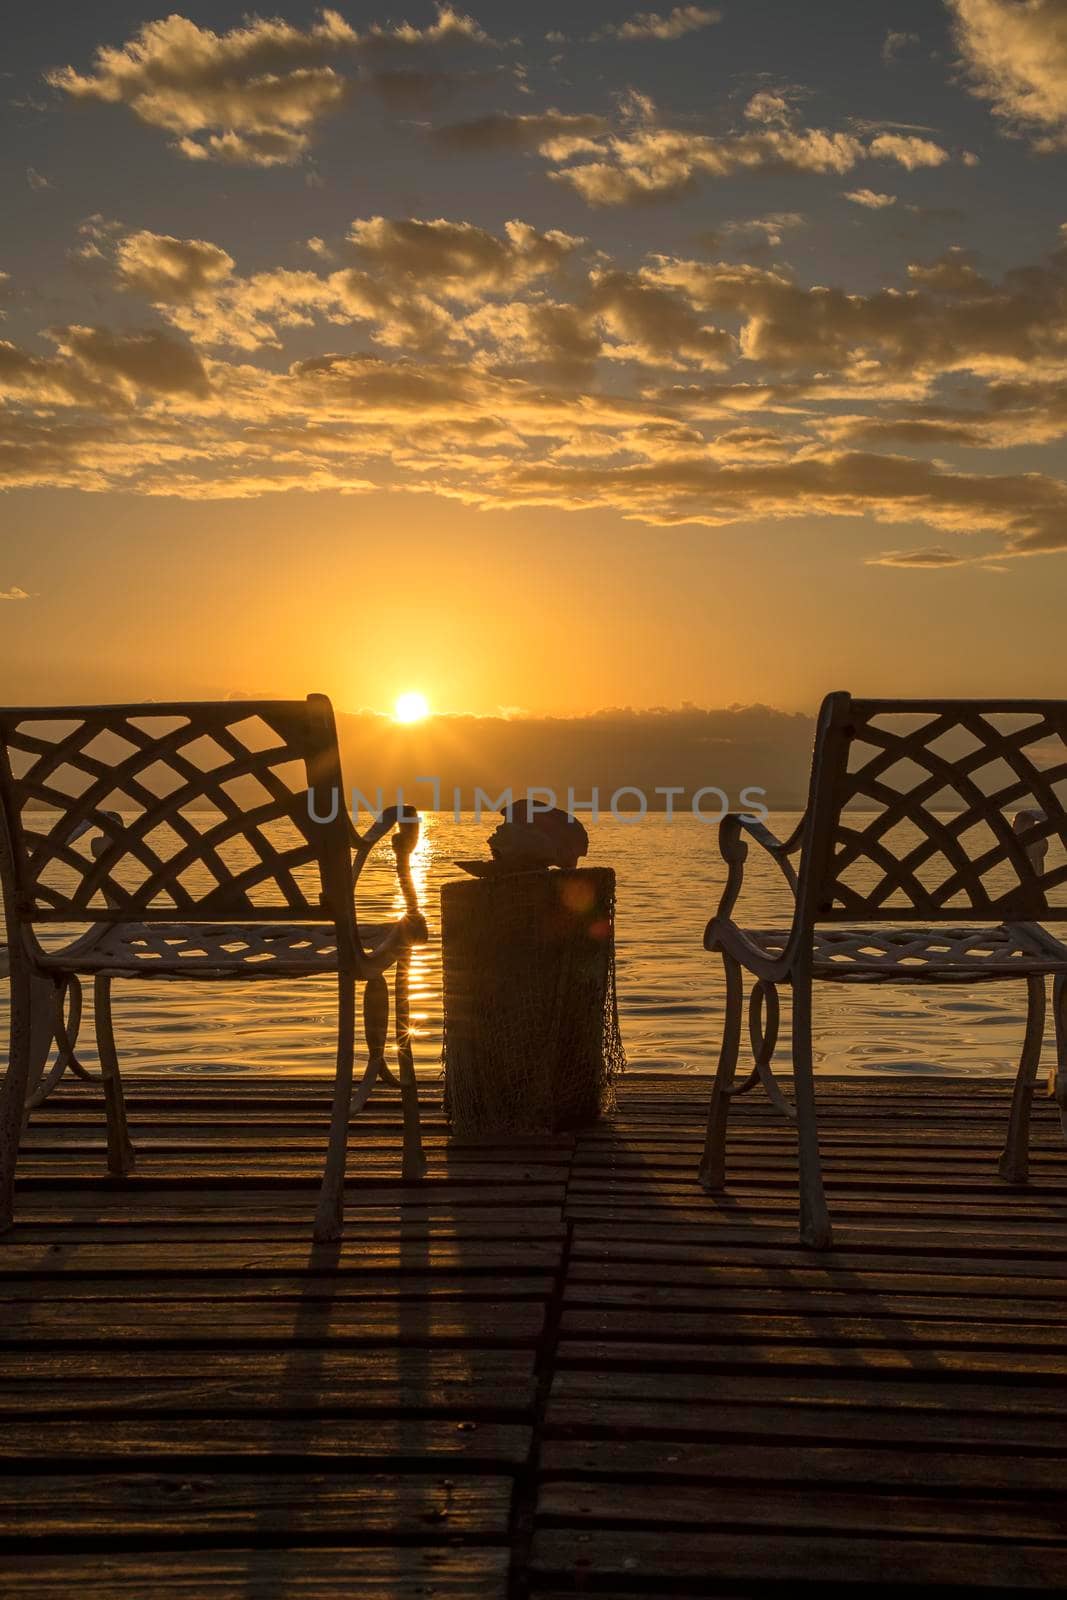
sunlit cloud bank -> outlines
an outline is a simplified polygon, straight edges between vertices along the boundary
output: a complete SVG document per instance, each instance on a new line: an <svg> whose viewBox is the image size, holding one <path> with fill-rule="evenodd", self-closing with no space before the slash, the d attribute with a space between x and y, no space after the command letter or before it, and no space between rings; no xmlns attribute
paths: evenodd
<svg viewBox="0 0 1067 1600"><path fill-rule="evenodd" d="M800 282L784 267L651 255L636 271L614 266L579 237L512 221L498 234L466 222L356 218L336 248L345 263L330 271L280 269L244 275L232 254L211 241L92 225L97 265L134 325L70 324L43 329L39 350L0 340L4 481L187 496L244 496L295 489L358 492L379 488L438 494L480 507L608 508L655 526L846 516L997 537L1012 554L1067 548L1067 485L1047 473L975 470L912 451L962 446L974 451L1061 440L1067 430L1067 249L991 281L960 251L909 268L906 286L860 295ZM292 330L326 341L321 354L284 358ZM329 345L356 337L365 348L346 354ZM940 557L907 565L946 566Z"/></svg>
<svg viewBox="0 0 1067 1600"><path fill-rule="evenodd" d="M818 111L813 92L758 71L704 110L670 109L627 77L609 80L595 102L506 32L445 3L427 23L350 21L337 9L298 22L256 16L218 32L175 12L48 74L57 107L118 118L192 185L238 183L210 163L261 168L240 178L268 197L325 137L326 124L373 94L385 140L401 129L419 169L471 184L470 208L374 202L256 253L238 228L197 220L168 227L167 211L85 218L69 248L83 298L33 301L30 286L0 272L4 305L54 307L0 342L0 483L197 499L318 491L435 495L479 509L604 510L660 530L780 521L802 538L815 518L863 519L899 530L877 565L935 572L1067 547L1067 484L1033 454L1067 435L1067 241L1002 273L953 243L888 268L876 249L861 293L809 264L828 209L852 238L962 219L952 186L979 158L939 127L865 119L853 105ZM1060 0L948 0L958 103L974 118L1047 151L1067 141L1067 20ZM725 35L728 11L691 4L632 11L536 43L607 62L672 61ZM634 228L632 248L618 244L630 217L661 217L724 193L739 176L752 200L711 215L702 231ZM877 74L898 85L927 44L883 22L870 39ZM536 203L498 208L514 172L529 181ZM438 97L478 84L481 98L438 115Z"/></svg>

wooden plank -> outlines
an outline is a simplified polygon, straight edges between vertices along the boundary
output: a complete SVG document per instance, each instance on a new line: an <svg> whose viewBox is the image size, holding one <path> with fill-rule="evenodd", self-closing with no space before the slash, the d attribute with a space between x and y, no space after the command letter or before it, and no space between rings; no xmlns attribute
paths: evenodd
<svg viewBox="0 0 1067 1600"><path fill-rule="evenodd" d="M673 1270L757 1275L783 1272L801 1283L806 1274L853 1274L865 1279L882 1274L900 1275L920 1293L922 1281L932 1277L940 1280L994 1277L1028 1282L1033 1279L1055 1294L1067 1274L1067 1258L1034 1258L1022 1250L990 1256L962 1254L932 1246L921 1250L890 1251L870 1250L834 1243L833 1250L813 1251L802 1245L740 1245L705 1233L690 1242L677 1242L674 1229L649 1229L644 1238L629 1238L629 1228L620 1237L576 1226L571 1247L571 1269L586 1272L625 1272L630 1263L637 1272L661 1272L668 1283Z"/></svg>
<svg viewBox="0 0 1067 1600"><path fill-rule="evenodd" d="M738 1103L731 1127L731 1192L708 1197L695 1182L709 1083L684 1077L628 1075L618 1117L566 1140L449 1142L436 1083L422 1088L431 1176L418 1186L399 1183L400 1100L389 1090L353 1122L347 1238L335 1249L309 1243L331 1093L325 1080L132 1075L128 1096L141 1164L129 1183L106 1178L99 1088L64 1087L33 1120L15 1230L0 1245L7 1314L0 1345L0 1422L8 1459L24 1469L6 1533L10 1548L58 1593L224 1595L270 1600L279 1592L395 1594L506 1593L508 1545L519 1535L514 1585L601 1594L740 1593L798 1582L994 1588L1013 1594L1062 1580L1067 1350L1061 1336L1067 1289L1067 1159L1052 1106L1037 1104L1033 1184L1011 1191L995 1175L1011 1095L1008 1084L819 1082L817 1089L837 1248L816 1254L797 1244L795 1134L756 1098ZM497 1562L437 1575L410 1564L431 1554ZM559 1340L542 1343L548 1302L563 1313ZM106 1548L108 1568L62 1565ZM57 1557L27 1554L46 1539L60 1542ZM534 1566L523 1569L535 1504ZM147 1568L132 1544L159 1546ZM555 1301L569 1228L567 1278Z"/></svg>
<svg viewBox="0 0 1067 1600"><path fill-rule="evenodd" d="M532 1564L535 1573L556 1579L580 1573L585 1579L625 1580L635 1586L649 1581L742 1583L777 1582L837 1583L855 1585L893 1582L899 1588L927 1585L1020 1592L1045 1589L1062 1590L1067 1583L1067 1547L903 1538L761 1534L745 1541L734 1532L646 1532L614 1529L540 1530L533 1541Z"/></svg>
<svg viewBox="0 0 1067 1600"><path fill-rule="evenodd" d="M1040 1274L1026 1260L1001 1260L994 1264L923 1255L898 1263L873 1256L846 1256L844 1251L816 1259L805 1253L759 1252L757 1256L739 1259L736 1252L651 1246L609 1250L575 1243L570 1256L567 1281L577 1287L601 1283L683 1285L711 1288L760 1288L833 1290L840 1284L867 1292L954 1295L977 1299L987 1294L1067 1299L1067 1263L1042 1265Z"/></svg>
<svg viewBox="0 0 1067 1600"><path fill-rule="evenodd" d="M509 1479L439 1474L354 1476L348 1473L180 1473L125 1471L91 1475L38 1473L8 1480L0 1510L0 1542L92 1538L109 1526L113 1543L173 1537L184 1526L202 1543L219 1538L260 1538L281 1533L295 1540L308 1535L334 1534L356 1539L386 1533L398 1538L505 1535L512 1497Z"/></svg>
<svg viewBox="0 0 1067 1600"><path fill-rule="evenodd" d="M899 1351L960 1345L1056 1353L1063 1350L1062 1326L1040 1321L1003 1323L917 1316L897 1318L877 1315L835 1316L816 1328L806 1317L769 1312L755 1315L693 1312L576 1309L564 1311L560 1326L565 1337L585 1334L600 1340L607 1336L670 1341L750 1341L762 1343L818 1342L827 1348L890 1341Z"/></svg>
<svg viewBox="0 0 1067 1600"><path fill-rule="evenodd" d="M712 1495L704 1485L563 1480L546 1483L538 1496L537 1517L541 1525L631 1528L656 1525L743 1530L796 1530L805 1534L834 1533L942 1539L973 1538L997 1543L1033 1540L1054 1545L1067 1544L1067 1510L1058 1496L1020 1500L999 1495L988 1497L828 1491L821 1485L790 1489L776 1484L771 1494L760 1485L717 1484Z"/></svg>
<svg viewBox="0 0 1067 1600"><path fill-rule="evenodd" d="M901 1185L901 1190L869 1182L853 1192L827 1185L828 1195L832 1198L835 1218L850 1219L865 1213L892 1216L902 1226L919 1225L927 1218L941 1224L950 1205L955 1225L993 1221L1003 1231L1040 1222L1062 1223L1067 1217L1067 1199L1045 1190L1010 1191L993 1185L985 1195L972 1187L960 1195L947 1182L924 1194L914 1186ZM645 1218L660 1215L666 1220L680 1214L692 1214L694 1220L704 1220L710 1211L721 1216L742 1214L755 1218L787 1215L796 1209L796 1188L791 1179L776 1186L766 1183L754 1185L732 1183L724 1195L709 1196L698 1186L695 1176L680 1184L661 1184L651 1176L638 1184L607 1182L582 1187L573 1183L568 1190L567 1215L577 1217L596 1205L616 1216L640 1201ZM899 1198L905 1187L916 1196L912 1200Z"/></svg>
<svg viewBox="0 0 1067 1600"><path fill-rule="evenodd" d="M538 1268L555 1269L561 1256L560 1243L531 1238L462 1240L437 1234L408 1239L343 1238L338 1247L269 1239L261 1243L216 1241L209 1250L172 1241L162 1255L157 1242L143 1243L116 1238L103 1247L73 1242L23 1243L21 1227L0 1240L0 1273L9 1291L20 1277L29 1278L38 1290L52 1277L61 1279L72 1275L119 1280L151 1273L154 1279L179 1279L194 1273L204 1278L223 1277L232 1282L270 1278L283 1273L298 1276L329 1273L338 1280L356 1276L376 1281L379 1275L395 1276L406 1271L493 1273L506 1269L528 1272Z"/></svg>
<svg viewBox="0 0 1067 1600"><path fill-rule="evenodd" d="M707 1252L721 1259L746 1259L755 1264L774 1263L833 1268L875 1263L884 1267L923 1270L925 1262L973 1262L980 1271L993 1270L985 1263L996 1261L996 1271L1006 1271L1021 1264L1024 1272L1061 1276L1067 1274L1067 1260L1054 1232L1045 1230L1023 1240L1014 1234L1010 1241L975 1238L945 1226L924 1229L920 1237L891 1225L860 1227L850 1223L835 1225L834 1244L831 1251L817 1252L799 1245L795 1228L732 1226L709 1220L707 1214L697 1223L672 1222L669 1227L643 1219L610 1224L595 1219L573 1223L574 1252L614 1250L638 1258L673 1260L708 1259Z"/></svg>
<svg viewBox="0 0 1067 1600"><path fill-rule="evenodd" d="M231 1344L300 1346L382 1344L399 1340L409 1345L443 1341L531 1344L541 1335L545 1313L541 1302L508 1304L492 1301L450 1302L430 1298L409 1303L372 1301L361 1305L357 1319L346 1305L333 1299L305 1302L295 1297L251 1302L201 1300L179 1306L155 1300L117 1301L23 1302L11 1309L0 1327L0 1345L48 1343L52 1345L127 1342L214 1345Z"/></svg>
<svg viewBox="0 0 1067 1600"><path fill-rule="evenodd" d="M1007 1121L953 1123L951 1141L946 1143L946 1125L929 1113L918 1122L910 1121L902 1133L889 1118L868 1117L866 1124L843 1123L830 1119L820 1129L820 1145L829 1156L851 1155L861 1159L879 1159L887 1155L928 1162L943 1152L948 1159L968 1163L991 1154L1004 1143ZM612 1122L579 1134L574 1151L574 1162L584 1168L643 1160L678 1164L699 1156L704 1131L696 1124L675 1125L670 1129L635 1128L625 1133ZM796 1157L795 1131L783 1122L762 1128L742 1118L730 1126L730 1147L742 1164L757 1158L785 1160ZM1048 1161L1063 1157L1064 1147L1058 1126L1052 1119L1034 1121L1032 1143ZM169 1126L164 1120L154 1118L144 1127ZM198 1122L187 1127L203 1128Z"/></svg>
<svg viewBox="0 0 1067 1600"><path fill-rule="evenodd" d="M484 1373L488 1382L502 1383L533 1376L535 1354L530 1348L495 1348L490 1345L445 1349L390 1346L362 1349L332 1345L307 1350L259 1348L194 1350L156 1345L143 1349L119 1345L104 1345L98 1348L30 1348L0 1351L0 1383L34 1380L44 1389L73 1380L88 1381L125 1379L258 1378L262 1380L316 1378L350 1383L474 1381Z"/></svg>
<svg viewBox="0 0 1067 1600"><path fill-rule="evenodd" d="M531 1420L536 1390L534 1379L506 1381L476 1374L466 1382L437 1383L418 1379L373 1382L362 1377L343 1381L304 1373L275 1379L191 1377L184 1381L82 1382L71 1380L48 1391L27 1391L26 1385L0 1383L0 1418L113 1416L122 1418L156 1416L179 1418L202 1416L254 1417L263 1415L344 1417L406 1414Z"/></svg>
<svg viewBox="0 0 1067 1600"><path fill-rule="evenodd" d="M87 1550L76 1553L20 1554L17 1561L8 1560L3 1583L7 1600L68 1600L76 1593L80 1600L143 1600L149 1595L178 1600L266 1600L299 1593L301 1600L337 1600L340 1595L358 1596L360 1600L490 1600L507 1600L509 1555L507 1549L419 1547L324 1548L300 1546L219 1550L193 1550L172 1539L168 1549L147 1554Z"/></svg>
<svg viewBox="0 0 1067 1600"><path fill-rule="evenodd" d="M131 1136L168 1141L180 1150L187 1139L197 1140L207 1148L262 1148L266 1145L323 1152L328 1119L291 1109L265 1115L249 1108L242 1114L215 1111L189 1114L180 1107L162 1107L142 1117L130 1111L127 1118ZM516 1137L514 1141L498 1138L451 1137L443 1120L432 1121L423 1114L423 1148L443 1160L568 1164L576 1140L573 1134ZM26 1148L43 1145L65 1151L83 1141L99 1147L106 1139L102 1109L49 1115L50 1101L34 1112L25 1136ZM369 1125L355 1117L350 1124L351 1148L358 1149L361 1159L391 1156L403 1148L399 1122L366 1131Z"/></svg>
<svg viewBox="0 0 1067 1600"><path fill-rule="evenodd" d="M918 1412L884 1406L823 1407L720 1401L713 1406L618 1399L551 1398L545 1422L548 1429L571 1432L590 1439L612 1431L636 1436L666 1435L675 1438L696 1434L711 1438L787 1440L839 1443L996 1450L1013 1458L1018 1451L1064 1452L1065 1444L1064 1416L1001 1415ZM1061 1470L1067 1475L1067 1458L1061 1458Z"/></svg>
<svg viewBox="0 0 1067 1600"><path fill-rule="evenodd" d="M885 1206L871 1207L868 1215L834 1213L834 1246L912 1256L919 1250L931 1249L959 1254L1002 1256L1007 1245L1034 1258L1050 1257L1062 1261L1063 1222L1032 1222L1027 1227L1008 1227L1009 1217L971 1221L959 1219L947 1227L942 1214L888 1222ZM766 1212L757 1220L746 1221L737 1209L717 1208L710 1202L702 1208L627 1207L567 1204L567 1216L572 1223L591 1223L615 1229L620 1239L635 1227L679 1239L691 1235L700 1240L739 1244L749 1249L795 1245L797 1235L796 1208L783 1210L780 1219Z"/></svg>
<svg viewBox="0 0 1067 1600"><path fill-rule="evenodd" d="M417 1272L332 1275L309 1273L232 1278L218 1274L149 1277L65 1275L58 1279L18 1278L5 1285L5 1296L10 1304L78 1303L88 1301L127 1301L135 1295L139 1304L163 1301L189 1304L209 1300L234 1305L246 1302L298 1301L305 1306L325 1301L365 1302L386 1296L406 1306L415 1301L514 1301L548 1299L555 1279L546 1274L520 1276L514 1272L471 1274L440 1268L434 1273Z"/></svg>
<svg viewBox="0 0 1067 1600"><path fill-rule="evenodd" d="M530 1417L536 1390L533 1350L465 1349L348 1351L331 1347L310 1351L131 1350L120 1348L98 1351L29 1351L0 1358L0 1416L87 1416L95 1413L131 1417L165 1413L177 1417L198 1414L255 1416L267 1413L351 1416L378 1413L402 1413Z"/></svg>
<svg viewBox="0 0 1067 1600"><path fill-rule="evenodd" d="M261 1158L254 1184L238 1172L208 1184L187 1175L169 1180L116 1179L98 1171L93 1177L66 1182L57 1175L28 1182L22 1189L18 1216L88 1211L163 1218L182 1209L216 1213L234 1220L268 1210L280 1216L301 1217L313 1211L319 1183L307 1170L301 1178L276 1184L264 1175L264 1165L269 1163L269 1152ZM540 1185L533 1194L525 1184L487 1186L455 1184L428 1179L410 1184L346 1181L346 1209L378 1210L384 1217L395 1217L399 1209L433 1208L446 1213L449 1207L478 1211L489 1209L532 1213L560 1205L563 1185ZM529 1193L531 1198L525 1206L522 1198Z"/></svg>
<svg viewBox="0 0 1067 1600"><path fill-rule="evenodd" d="M1067 1379L1067 1350L1034 1352L1014 1348L989 1350L969 1344L900 1347L891 1336L865 1343L829 1347L811 1337L809 1343L714 1343L711 1339L681 1344L647 1340L563 1340L557 1349L557 1365L626 1369L638 1374L645 1370L757 1370L767 1367L781 1372L820 1369L851 1375L867 1371L972 1375L985 1372L1036 1379Z"/></svg>
<svg viewBox="0 0 1067 1600"><path fill-rule="evenodd" d="M261 1458L272 1472L287 1461L345 1461L355 1471L358 1463L368 1463L367 1470L383 1471L383 1460L395 1470L401 1463L420 1470L432 1470L442 1461L462 1458L508 1471L526 1462L532 1434L529 1425L472 1419L303 1418L183 1417L114 1418L94 1416L83 1419L38 1418L4 1424L3 1448L8 1461L42 1463L80 1461L88 1464L117 1462L133 1471L138 1461L160 1466L166 1460Z"/></svg>
<svg viewBox="0 0 1067 1600"><path fill-rule="evenodd" d="M611 1481L629 1479L636 1483L698 1481L713 1484L791 1485L804 1488L862 1489L953 1494L960 1492L1015 1496L1062 1496L1067 1451L1051 1456L1018 1454L1006 1474L1004 1456L994 1452L903 1447L889 1443L839 1446L806 1441L764 1441L750 1446L743 1441L682 1438L651 1440L613 1437L594 1440L548 1437L542 1445L541 1469L545 1479L586 1477Z"/></svg>
<svg viewBox="0 0 1067 1600"><path fill-rule="evenodd" d="M671 1316L679 1312L726 1316L784 1317L792 1314L825 1321L828 1333L833 1334L842 1319L869 1318L959 1321L967 1313L986 1322L1063 1326L1064 1302L1058 1298L949 1295L873 1292L858 1284L852 1287L784 1289L760 1284L750 1289L664 1285L577 1283L569 1278L563 1302L568 1309L640 1308L654 1314L645 1326L657 1326L660 1313Z"/></svg>
<svg viewBox="0 0 1067 1600"><path fill-rule="evenodd" d="M844 1408L869 1405L908 1411L1006 1415L1033 1413L1059 1417L1067 1413L1067 1385L1036 1382L1002 1382L994 1375L983 1381L933 1369L924 1376L900 1373L899 1369L878 1371L858 1379L837 1372L730 1371L709 1373L658 1371L643 1372L640 1389L635 1392L633 1374L626 1370L556 1369L552 1377L551 1396L553 1402L576 1400L632 1400L639 1406L664 1402L687 1403L695 1407L744 1402L753 1405L788 1403L792 1406Z"/></svg>
<svg viewBox="0 0 1067 1600"><path fill-rule="evenodd" d="M239 1245L267 1248L279 1244L292 1244L310 1251L311 1211L282 1218L242 1219L223 1213L213 1219L200 1213L161 1216L152 1222L126 1218L116 1211L104 1216L37 1213L40 1221L28 1221L21 1206L16 1224L6 1238L19 1245L96 1245L112 1251L134 1244L150 1245L164 1261L173 1247L184 1244L196 1246L206 1261L204 1246ZM464 1246L473 1242L527 1239L560 1242L566 1234L557 1209L535 1211L502 1209L474 1218L452 1212L441 1218L400 1217L397 1212L373 1218L372 1241L383 1244L408 1245L448 1240ZM365 1232L349 1230L349 1242L362 1242Z"/></svg>
<svg viewBox="0 0 1067 1600"><path fill-rule="evenodd" d="M30 1241L32 1224L63 1229L64 1238L72 1237L67 1230L82 1225L128 1230L147 1225L162 1232L210 1225L215 1229L225 1229L227 1240L264 1237L275 1227L294 1229L298 1237L310 1242L314 1210L314 1199L278 1203L275 1197L263 1196L259 1205L249 1202L247 1188L235 1192L231 1205L214 1195L205 1199L194 1193L166 1198L116 1197L103 1191L95 1195L85 1191L57 1192L41 1206L17 1200L15 1239ZM350 1229L363 1228L376 1234L415 1226L462 1229L473 1237L510 1237L522 1227L530 1234L554 1230L560 1219L560 1205L469 1204L425 1199L407 1204L361 1204L346 1197L345 1211Z"/></svg>
<svg viewBox="0 0 1067 1600"><path fill-rule="evenodd" d="M214 1159L199 1162L195 1156L143 1162L128 1179L117 1181L107 1173L102 1161L83 1162L65 1157L50 1163L28 1159L19 1161L17 1190L26 1195L36 1191L74 1190L88 1202L100 1195L144 1199L156 1198L169 1192L207 1191L243 1192L243 1204L247 1204L248 1176L255 1176L265 1189L277 1197L289 1193L313 1192L309 1160L302 1158L275 1163L270 1155L271 1176L264 1179L264 1155L220 1163ZM534 1205L561 1204L564 1193L563 1183L551 1177L543 1181L533 1177L502 1184L499 1178L484 1182L477 1177L456 1181L446 1174L429 1174L419 1182L403 1183L398 1173L362 1176L356 1166L345 1178L346 1206L441 1205L451 1202L471 1207L515 1204L526 1194Z"/></svg>

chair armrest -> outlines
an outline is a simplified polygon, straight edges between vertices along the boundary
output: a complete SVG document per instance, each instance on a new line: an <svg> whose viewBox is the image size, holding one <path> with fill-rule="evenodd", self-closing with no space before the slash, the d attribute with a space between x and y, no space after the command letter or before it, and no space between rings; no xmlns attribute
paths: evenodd
<svg viewBox="0 0 1067 1600"><path fill-rule="evenodd" d="M729 919L742 889L748 846L742 837L743 832L750 834L774 860L796 899L798 885L797 874L788 858L798 850L803 836L804 822L803 818L786 841L780 841L766 825L741 813L727 813L719 824L719 845L721 857L728 867L728 876L715 919Z"/></svg>
<svg viewBox="0 0 1067 1600"><path fill-rule="evenodd" d="M398 883L405 903L405 915L393 932L373 953L363 952L372 960L388 956L382 963L387 966L404 947L428 941L429 932L418 902L418 898L410 867L411 857L419 838L420 824L418 813L411 806L387 808L362 836L350 821L354 856L353 867L354 887L358 886L358 878L366 861L377 843L395 829L391 843L395 858Z"/></svg>

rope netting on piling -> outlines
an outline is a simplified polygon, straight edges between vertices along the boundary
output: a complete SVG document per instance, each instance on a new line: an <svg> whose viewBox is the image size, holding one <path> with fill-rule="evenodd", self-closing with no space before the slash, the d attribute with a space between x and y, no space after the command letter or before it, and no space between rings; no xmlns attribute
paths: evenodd
<svg viewBox="0 0 1067 1600"><path fill-rule="evenodd" d="M615 874L609 867L565 871L529 871L449 884L442 889L442 936L444 952L445 1104L455 1132L460 1135L549 1133L585 1125L614 1106L614 1080L625 1064L616 1003L614 936Z"/></svg>

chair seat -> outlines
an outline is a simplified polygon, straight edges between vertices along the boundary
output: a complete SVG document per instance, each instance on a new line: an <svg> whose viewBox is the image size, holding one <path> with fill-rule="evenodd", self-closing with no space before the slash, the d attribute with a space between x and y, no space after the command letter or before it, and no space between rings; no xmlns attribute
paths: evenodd
<svg viewBox="0 0 1067 1600"><path fill-rule="evenodd" d="M40 965L55 971L129 978L248 979L327 974L337 971L337 944L333 924L193 924L127 922L101 925L67 949L45 953ZM360 924L360 936L367 950L375 949L392 931L392 925L368 927Z"/></svg>
<svg viewBox="0 0 1067 1600"><path fill-rule="evenodd" d="M814 929L813 977L823 981L852 982L966 982L1002 980L1012 976L1067 974L1067 948L1037 924L1018 924L981 928L934 927L916 928L884 924L876 927L824 926ZM772 957L783 953L789 938L788 930L744 930L744 938Z"/></svg>

